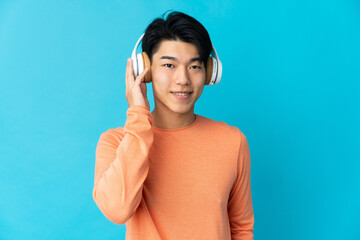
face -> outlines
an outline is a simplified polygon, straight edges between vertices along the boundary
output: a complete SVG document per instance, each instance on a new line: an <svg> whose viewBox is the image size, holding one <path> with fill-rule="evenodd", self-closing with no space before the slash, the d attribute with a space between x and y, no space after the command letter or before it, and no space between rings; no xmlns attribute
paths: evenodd
<svg viewBox="0 0 360 240"><path fill-rule="evenodd" d="M170 111L181 114L192 113L194 112L194 104L200 96L204 87L206 73L204 63L200 63L200 56L195 45L181 41L163 40L158 49L153 55L151 68L153 92L154 94L155 108L157 111L166 112ZM186 92L182 94L178 92Z"/></svg>

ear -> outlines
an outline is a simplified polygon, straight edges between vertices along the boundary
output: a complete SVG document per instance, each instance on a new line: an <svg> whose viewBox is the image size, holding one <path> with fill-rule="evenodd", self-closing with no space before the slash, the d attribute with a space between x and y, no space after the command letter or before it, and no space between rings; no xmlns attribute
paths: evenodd
<svg viewBox="0 0 360 240"><path fill-rule="evenodd" d="M146 83L148 83L152 81L151 72L151 63L149 58L146 52L142 52L141 54L143 59L144 66L144 70L146 68L148 68L148 72L145 75L144 79Z"/></svg>

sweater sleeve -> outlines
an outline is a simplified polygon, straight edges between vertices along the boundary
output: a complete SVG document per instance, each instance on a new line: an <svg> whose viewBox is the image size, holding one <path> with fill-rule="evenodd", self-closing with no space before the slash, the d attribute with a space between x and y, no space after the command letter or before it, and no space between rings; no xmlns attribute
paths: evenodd
<svg viewBox="0 0 360 240"><path fill-rule="evenodd" d="M152 116L148 108L144 106L130 106L127 111L127 119L124 128L124 134L119 138L118 134L114 134L114 130L109 130L101 134L96 149L96 155L94 187L92 193L95 202L103 214L111 221L117 224L124 224L132 217L140 203L142 195L143 184L147 176L149 168L148 159L149 150L153 142L152 121Z"/></svg>
<svg viewBox="0 0 360 240"><path fill-rule="evenodd" d="M253 240L253 235L254 217L252 201L250 179L250 152L248 142L246 137L241 131L240 133L241 138L239 150L238 161L238 172L236 180L231 190L229 198L228 207L228 211L231 231L231 235L233 240Z"/></svg>

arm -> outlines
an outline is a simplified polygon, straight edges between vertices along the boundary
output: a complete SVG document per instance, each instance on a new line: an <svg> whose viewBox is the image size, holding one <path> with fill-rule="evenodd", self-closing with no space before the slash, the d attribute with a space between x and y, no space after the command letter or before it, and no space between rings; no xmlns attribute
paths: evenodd
<svg viewBox="0 0 360 240"><path fill-rule="evenodd" d="M152 124L152 117L147 106L130 106L127 112L127 119L124 128L124 135L120 142L118 137L109 131L105 132L101 135L96 148L96 157L94 186L92 194L95 202L103 214L111 221L117 224L125 224L131 217L134 213L139 205L142 198L142 194L143 184L147 176L149 168L148 161L148 153L153 141Z"/></svg>
<svg viewBox="0 0 360 240"><path fill-rule="evenodd" d="M248 143L247 139L241 131L240 133L241 138L240 145L238 163L238 172L236 180L231 190L229 198L228 207L228 212L230 224L231 231L231 235L233 240L253 240L253 235L254 217L253 210L251 193L250 176L250 152Z"/></svg>

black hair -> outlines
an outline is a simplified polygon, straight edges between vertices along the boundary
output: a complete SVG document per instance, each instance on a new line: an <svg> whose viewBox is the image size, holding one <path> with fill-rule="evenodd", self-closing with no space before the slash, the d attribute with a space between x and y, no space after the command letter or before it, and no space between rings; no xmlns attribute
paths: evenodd
<svg viewBox="0 0 360 240"><path fill-rule="evenodd" d="M194 44L198 51L200 56L200 61L205 64L205 69L208 58L211 52L212 46L209 34L203 25L198 21L194 18L184 13L177 11L172 11L165 20L165 15L167 12L164 13L161 18L155 18L147 27L144 36L142 40L142 50L147 53L152 64L152 58L154 54L158 49L162 40L179 40L185 42Z"/></svg>

